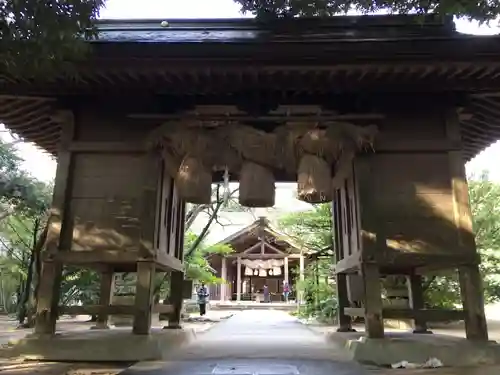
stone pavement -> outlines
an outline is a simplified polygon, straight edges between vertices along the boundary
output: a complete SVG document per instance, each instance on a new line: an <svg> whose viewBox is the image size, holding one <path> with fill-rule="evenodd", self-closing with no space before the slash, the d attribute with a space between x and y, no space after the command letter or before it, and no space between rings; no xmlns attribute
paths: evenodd
<svg viewBox="0 0 500 375"><path fill-rule="evenodd" d="M324 336L314 332L302 324L297 319L282 311L270 310L248 310L237 313L232 317L216 325L208 331L199 335L197 341L172 352L168 361L160 362L142 363L125 370L122 375L204 375L208 374L221 375L338 375L362 375L367 373L363 367L347 359L343 350L326 341Z"/></svg>
<svg viewBox="0 0 500 375"><path fill-rule="evenodd" d="M202 319L199 318L199 314L191 314L191 317L187 321L183 323L184 327L188 329L192 329L196 332L202 332L208 329L218 322L232 315L234 312L226 310L227 311L208 311L207 315ZM32 329L16 329L18 323L14 318L6 316L0 316L0 346L8 344L11 341L21 339L32 333ZM57 323L57 332L78 331L83 331L88 330L96 323L89 322L90 316L83 316L73 317L63 316ZM161 321L159 328L167 324L167 321Z"/></svg>
<svg viewBox="0 0 500 375"><path fill-rule="evenodd" d="M344 375L500 375L500 367L468 368L459 369L453 368L433 369L429 370L413 369L395 370L362 366L347 359L344 350L327 341L324 334L317 332L302 324L295 318L282 311L249 310L235 313L233 317L210 326L209 330L199 333L195 342L171 352L168 360L163 362L148 362L137 364L123 371L124 364L117 365L107 364L74 364L60 363L56 364L38 363L0 363L0 371L1 375L162 375ZM89 322L65 321L58 325L64 329L88 329ZM12 335L12 331L3 331L7 335ZM23 329L19 334L25 334Z"/></svg>

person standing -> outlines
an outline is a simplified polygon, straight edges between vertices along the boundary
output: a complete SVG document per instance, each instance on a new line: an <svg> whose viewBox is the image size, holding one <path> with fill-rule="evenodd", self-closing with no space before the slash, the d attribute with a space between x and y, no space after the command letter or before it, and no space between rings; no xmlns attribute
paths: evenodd
<svg viewBox="0 0 500 375"><path fill-rule="evenodd" d="M283 288L283 294L285 303L288 303L289 299L290 289L288 282L285 282Z"/></svg>
<svg viewBox="0 0 500 375"><path fill-rule="evenodd" d="M268 303L270 302L269 295L269 289L266 283L263 288L264 299L264 303Z"/></svg>
<svg viewBox="0 0 500 375"><path fill-rule="evenodd" d="M197 301L199 306L200 316L204 316L206 313L206 306L208 302L208 299L209 295L208 290L204 283L202 283L197 292Z"/></svg>

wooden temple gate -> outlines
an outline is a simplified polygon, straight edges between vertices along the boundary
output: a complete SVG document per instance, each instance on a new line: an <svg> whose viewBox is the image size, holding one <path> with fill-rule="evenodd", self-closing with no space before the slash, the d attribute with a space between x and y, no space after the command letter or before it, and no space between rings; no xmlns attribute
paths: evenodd
<svg viewBox="0 0 500 375"><path fill-rule="evenodd" d="M443 23L430 19L417 26L413 17L375 16L371 17L336 17L329 20L300 19L264 24L249 20L171 22L166 29L158 21L110 22L100 24L101 39L92 44L93 54L79 68L78 78L62 73L48 79L28 79L3 76L0 91L0 119L12 130L58 157L50 235L45 251L35 332L53 334L59 312L97 314L103 323L109 314L134 315L133 333L148 334L153 312L170 312L172 326L178 326L182 299L183 261L183 229L185 202L204 203L210 200L212 176L218 181L226 170L241 182L240 203L250 206L274 204L274 181L299 181L299 198L313 202L334 202L336 268L341 330L351 330L351 316L365 316L368 337L383 338L383 318L414 318L417 332L426 331L426 322L465 318L468 339L487 340L482 293L463 164L500 136L498 128L500 73L500 39L457 36L451 21ZM101 300L98 306L58 307L61 273L64 266L92 267L102 273ZM458 269L464 309L459 311L438 311L425 309L421 288L422 274L442 269ZM393 274L407 276L411 287L411 309L383 309L379 278ZM121 306L109 302L111 272L138 272L135 305ZM172 271L172 305L155 305L153 298L155 272ZM350 307L346 284L355 273L363 279L363 308Z"/></svg>
<svg viewBox="0 0 500 375"><path fill-rule="evenodd" d="M76 116L70 112L66 111L58 114L62 129L61 141L58 147L58 159L52 211L49 221L49 235L44 253L35 333L54 333L56 320L60 313L75 315L81 314L98 315L98 324L105 325L110 314L134 316L133 333L146 334L151 328L151 313L169 313L171 318L169 324L175 326L179 325L182 297L182 293L172 293L172 305L154 304L155 272L171 272L171 286L175 292L182 291L183 275L183 246L185 205L176 188L173 178L169 176L162 161L138 150L123 150L123 145L106 143L104 148L97 142L106 126L103 119L93 115ZM63 266L86 267L101 272L100 303L94 306L58 306L61 277ZM135 305L117 305L111 303L113 274L120 272L137 272ZM74 139L85 139L80 144ZM127 131L122 129L122 135Z"/></svg>

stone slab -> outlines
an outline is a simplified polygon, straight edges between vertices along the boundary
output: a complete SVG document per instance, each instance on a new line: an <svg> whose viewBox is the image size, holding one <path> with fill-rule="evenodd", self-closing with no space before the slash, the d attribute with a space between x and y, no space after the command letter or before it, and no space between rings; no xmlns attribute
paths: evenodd
<svg viewBox="0 0 500 375"><path fill-rule="evenodd" d="M94 330L74 332L64 332L52 336L40 335L31 335L18 341L9 349L9 355L31 360L85 362L122 362L153 361L166 359L170 351L192 341L196 336L193 330L169 330L153 329L150 335L133 335L129 329L110 329L108 330Z"/></svg>
<svg viewBox="0 0 500 375"><path fill-rule="evenodd" d="M215 310L271 310L292 311L296 311L300 306L296 303L281 303L277 302L271 303L259 303L250 301L230 302L229 301L223 302L215 302L211 301L209 305L210 305L210 309Z"/></svg>
<svg viewBox="0 0 500 375"><path fill-rule="evenodd" d="M439 359L447 367L461 367L500 364L500 345L495 342L482 343L469 341L458 337L434 334L428 335L421 335L404 332L394 332L386 333L385 339L367 339L363 333L337 333L330 333L329 338L347 349L352 359L362 363L380 366L388 366L403 361L418 364L422 364L431 358Z"/></svg>

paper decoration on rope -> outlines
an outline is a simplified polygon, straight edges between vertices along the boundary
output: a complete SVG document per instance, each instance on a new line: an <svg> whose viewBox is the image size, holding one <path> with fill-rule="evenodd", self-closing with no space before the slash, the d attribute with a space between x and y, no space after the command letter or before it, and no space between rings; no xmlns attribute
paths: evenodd
<svg viewBox="0 0 500 375"><path fill-rule="evenodd" d="M282 267L284 264L284 260L278 259L261 260L257 260L243 259L241 262L242 265L248 267L252 269L271 269L277 267Z"/></svg>

